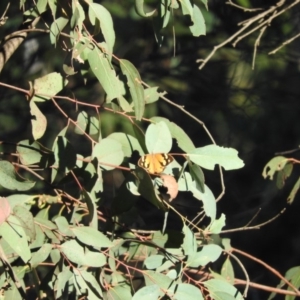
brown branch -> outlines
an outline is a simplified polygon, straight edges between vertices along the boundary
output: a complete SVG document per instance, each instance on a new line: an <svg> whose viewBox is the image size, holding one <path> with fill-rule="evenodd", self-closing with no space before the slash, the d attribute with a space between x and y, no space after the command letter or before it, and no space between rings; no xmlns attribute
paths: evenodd
<svg viewBox="0 0 300 300"><path fill-rule="evenodd" d="M275 269L263 261L245 252L235 248L232 248L231 251L238 253L262 265L276 276L279 278L295 292L297 296L300 296L300 291L298 291L296 287L292 284L282 275Z"/></svg>

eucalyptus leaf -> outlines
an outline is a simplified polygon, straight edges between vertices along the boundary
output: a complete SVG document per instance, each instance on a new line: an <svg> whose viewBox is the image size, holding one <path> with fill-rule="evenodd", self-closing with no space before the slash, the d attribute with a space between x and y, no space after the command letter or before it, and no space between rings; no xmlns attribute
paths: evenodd
<svg viewBox="0 0 300 300"><path fill-rule="evenodd" d="M118 166L122 163L124 158L124 154L122 150L122 145L118 142L114 140L108 138L104 138L106 139L103 139L94 147L92 155L93 157L97 158L98 161L101 167L106 170L112 170Z"/></svg>
<svg viewBox="0 0 300 300"><path fill-rule="evenodd" d="M127 60L121 59L120 61L120 65L122 73L126 76L129 89L134 105L134 110L137 122L141 120L144 112L145 106L145 100L144 89L141 83L141 79L140 75L138 71L132 63Z"/></svg>
<svg viewBox="0 0 300 300"><path fill-rule="evenodd" d="M31 189L35 184L35 182L23 181L24 182L18 181L16 179L16 175L14 167L10 162L6 161L2 160L4 161L0 161L0 186L4 187L4 188L12 190L25 191Z"/></svg>
<svg viewBox="0 0 300 300"><path fill-rule="evenodd" d="M169 130L167 124L166 126L165 122L161 121L161 122L154 124L150 124L147 129L145 136L145 141L147 149L150 153L167 153L171 150L172 144L172 137Z"/></svg>
<svg viewBox="0 0 300 300"><path fill-rule="evenodd" d="M196 164L206 169L213 170L216 164L221 165L226 170L232 170L242 168L244 165L243 161L238 157L238 151L232 148L226 148L215 145L209 145L199 148L197 148L187 154L190 160Z"/></svg>

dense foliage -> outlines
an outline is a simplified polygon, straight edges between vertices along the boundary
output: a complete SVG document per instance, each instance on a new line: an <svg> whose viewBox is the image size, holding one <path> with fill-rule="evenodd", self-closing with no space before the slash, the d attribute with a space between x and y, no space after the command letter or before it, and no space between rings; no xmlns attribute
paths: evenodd
<svg viewBox="0 0 300 300"><path fill-rule="evenodd" d="M194 109L195 101L186 96L176 102L172 96L180 91L192 91L197 83L198 67L219 71L206 64L226 45L230 42L238 43L253 32L260 32L255 44L252 65L267 73L257 50L261 37L273 20L289 12L299 1L288 3L284 1L258 10L243 7L252 5L247 1L240 1L242 6L231 4L235 9L249 10L255 15L243 23L243 27L225 41L219 43L205 59L196 61L195 55L202 56L204 47L194 51L191 57L177 46L176 35L186 41L187 50L192 52L192 40L211 37L215 42L215 28L220 22L217 15L209 12L207 1L174 0L151 1L136 0L123 3L111 1L98 1L21 0L19 6L4 0L0 31L2 43L0 66L3 75L0 84L4 90L1 108L4 112L2 117L0 174L1 198L0 233L1 291L6 299L38 298L60 299L243 299L247 297L249 286L267 289L252 283L247 271L237 254L249 257L263 265L281 280L278 288L268 287L274 293L270 298L281 292L291 299L300 295L298 288L299 267L290 268L284 277L264 262L232 246L225 233L250 229L250 224L230 230L226 228L226 214L222 211L217 212L217 204L224 198L227 174L245 166L237 151L245 149L236 135L230 145L222 141L231 125L213 131L221 142L219 146L215 136L199 117L199 109ZM281 155L269 161L263 172L264 177L272 178L276 174L278 187L282 188L297 160ZM247 114L261 114L253 105L254 98L239 90L231 99L231 104L238 110L247 102ZM139 23L155 36L151 41L137 35ZM293 201L300 184L298 179L288 198L289 202ZM225 112L219 107L212 117L222 121ZM253 226L256 230L272 220ZM191 131L186 130L186 123L193 123ZM202 103L204 112L210 112L210 104L206 107ZM246 73L249 80L251 71L247 66ZM197 70L190 67L190 58ZM203 87L205 99L205 91L214 89ZM227 22L240 22L234 19Z"/></svg>

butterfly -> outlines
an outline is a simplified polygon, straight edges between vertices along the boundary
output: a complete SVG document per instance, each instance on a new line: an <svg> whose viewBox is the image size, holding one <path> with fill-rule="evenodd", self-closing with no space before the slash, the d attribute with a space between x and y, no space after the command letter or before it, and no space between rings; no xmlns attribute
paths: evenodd
<svg viewBox="0 0 300 300"><path fill-rule="evenodd" d="M174 159L171 155L163 153L157 153L153 154L147 154L141 157L138 162L138 165L143 168L150 174L156 175L162 173L168 164L170 164Z"/></svg>

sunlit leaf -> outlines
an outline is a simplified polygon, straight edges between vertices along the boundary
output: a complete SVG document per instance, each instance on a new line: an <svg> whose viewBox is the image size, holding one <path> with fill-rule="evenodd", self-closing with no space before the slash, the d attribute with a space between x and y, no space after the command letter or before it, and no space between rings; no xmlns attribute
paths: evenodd
<svg viewBox="0 0 300 300"><path fill-rule="evenodd" d="M242 295L240 293L234 286L227 282L223 280L215 279L210 279L202 283L205 285L208 290L210 295L213 299L236 300L242 300L244 299Z"/></svg>
<svg viewBox="0 0 300 300"><path fill-rule="evenodd" d="M156 11L156 9L153 10L153 11L146 13L144 11L144 0L135 0L135 9L138 15L140 15L142 17L149 17L153 15Z"/></svg>
<svg viewBox="0 0 300 300"><path fill-rule="evenodd" d="M156 284L152 284L154 285L145 286L140 289L136 292L132 298L132 300L141 300L139 299L148 300L159 299L160 291L160 287Z"/></svg>
<svg viewBox="0 0 300 300"><path fill-rule="evenodd" d="M291 191L289 196L287 200L287 203L292 204L296 195L296 194L298 191L300 187L300 176L293 187L292 191Z"/></svg>
<svg viewBox="0 0 300 300"><path fill-rule="evenodd" d="M205 21L200 9L194 3L193 8L193 16L192 14L193 25L189 27L193 35L197 37L201 35L205 35L206 34L206 30Z"/></svg>
<svg viewBox="0 0 300 300"><path fill-rule="evenodd" d="M13 209L13 213L16 218L18 218L19 222L21 223L24 230L26 234L30 239L31 240L35 240L36 236L36 232L35 227L33 216L32 214L28 209L21 205L15 205Z"/></svg>
<svg viewBox="0 0 300 300"><path fill-rule="evenodd" d="M127 85L128 83L130 93L134 104L134 108L135 114L137 121L140 121L143 115L145 106L145 102L144 97L145 99L144 91L143 87L141 83L141 79L140 75L138 71L132 63L127 60L121 59L120 62L120 66L123 74L126 76L127 80Z"/></svg>
<svg viewBox="0 0 300 300"><path fill-rule="evenodd" d="M97 78L107 94L107 101L109 102L114 99L122 96L121 89L118 78L116 77L116 73L109 61L108 57L106 55L96 48L89 52L88 58L89 64L94 74Z"/></svg>
<svg viewBox="0 0 300 300"><path fill-rule="evenodd" d="M112 246L112 242L101 232L96 229L92 228L93 227L79 226L81 227L77 227L71 228L71 230L78 239L79 240L84 244L95 247L96 248L105 248L110 247Z"/></svg>
<svg viewBox="0 0 300 300"><path fill-rule="evenodd" d="M69 19L62 17L58 17L60 18L55 19L53 23L51 24L50 29L50 40L52 44L56 45L58 39L60 34L65 27L69 21Z"/></svg>
<svg viewBox="0 0 300 300"><path fill-rule="evenodd" d="M35 182L23 181L24 182L18 181L16 179L16 175L14 167L10 162L6 161L0 161L0 186L4 187L4 188L12 190L25 191L31 189L35 184Z"/></svg>
<svg viewBox="0 0 300 300"><path fill-rule="evenodd" d="M1 224L0 227L0 234L2 237L10 246L22 259L24 263L28 262L31 256L31 252L29 248L27 240L27 236L19 220L15 216L11 215L10 215L7 220L7 221Z"/></svg>
<svg viewBox="0 0 300 300"><path fill-rule="evenodd" d="M33 253L31 260L29 262L32 268L36 268L39 264L45 261L49 255L51 250L52 250L52 245L47 243L43 245L42 246L37 252Z"/></svg>
<svg viewBox="0 0 300 300"><path fill-rule="evenodd" d="M115 168L121 164L123 162L124 156L122 149L122 145L118 142L114 140L108 138L104 138L106 139L103 139L94 147L92 156L97 158L98 161L101 167L106 170L111 170Z"/></svg>
<svg viewBox="0 0 300 300"><path fill-rule="evenodd" d="M82 135L82 134L87 133L90 135L93 135L98 134L99 130L99 121L95 116L91 116L89 115L84 111L83 111L78 114L75 130L74 129L75 133Z"/></svg>
<svg viewBox="0 0 300 300"><path fill-rule="evenodd" d="M277 157L272 158L266 165L263 170L263 172L262 174L265 179L268 177L272 180L275 173L283 169L286 164L287 162L288 164L288 159L285 157L281 156L277 156Z"/></svg>
<svg viewBox="0 0 300 300"><path fill-rule="evenodd" d="M234 270L231 262L229 258L227 258L223 264L222 268L221 269L221 274L230 284L234 284L234 280L235 278L234 274Z"/></svg>
<svg viewBox="0 0 300 300"><path fill-rule="evenodd" d="M209 226L208 230L213 234L218 234L220 233L222 229L226 224L225 222L226 218L224 214L221 214L220 218L215 220L213 220L213 221Z"/></svg>
<svg viewBox="0 0 300 300"><path fill-rule="evenodd" d="M32 164L39 163L42 157L42 155L39 150L40 150L40 147L38 143L36 142L32 142L31 144L29 140L22 140L24 141L20 141L17 146L17 151L19 154L20 160L23 165L30 165Z"/></svg>
<svg viewBox="0 0 300 300"><path fill-rule="evenodd" d="M32 116L31 122L32 126L32 133L34 140L36 140L42 137L44 134L46 130L47 126L47 120L43 113L39 109L34 101L30 101L30 112Z"/></svg>
<svg viewBox="0 0 300 300"><path fill-rule="evenodd" d="M196 148L195 147L192 141L188 135L184 132L182 128L181 128L176 124L174 122L170 122L168 119L160 117L154 117L150 119L156 123L163 121L167 125L172 136L177 142L179 148L180 148L185 152L189 152L194 150Z"/></svg>
<svg viewBox="0 0 300 300"><path fill-rule="evenodd" d="M195 286L191 284L183 283L181 283L177 285L176 291L174 297L174 299L179 300L200 300L204 299L200 289Z"/></svg>
<svg viewBox="0 0 300 300"><path fill-rule="evenodd" d="M149 87L151 88L147 88L144 90L145 102L147 104L149 104L154 102L158 100L159 99L159 95L160 95L157 90L159 88L157 87Z"/></svg>
<svg viewBox="0 0 300 300"><path fill-rule="evenodd" d="M110 12L103 6L99 4L95 3L90 3L89 6L89 10L88 12L90 21L92 25L95 25L97 21L98 22L99 22L102 33L106 42L108 46L109 55L111 55L112 54L115 41L115 34L113 26L113 21Z"/></svg>
<svg viewBox="0 0 300 300"><path fill-rule="evenodd" d="M232 170L242 168L244 165L243 161L238 157L238 151L232 148L226 148L215 145L209 145L199 148L197 148L187 154L191 161L200 166L207 169L213 170L216 164L221 165L226 170Z"/></svg>
<svg viewBox="0 0 300 300"><path fill-rule="evenodd" d="M61 74L56 72L53 72L41 77L34 80L34 88L35 94L39 97L34 97L31 101L37 102L47 100L54 96L63 89L68 82L67 80L63 78Z"/></svg>
<svg viewBox="0 0 300 300"><path fill-rule="evenodd" d="M169 130L166 124L163 121L155 124L150 124L147 129L145 136L145 141L147 149L150 153L167 153L171 150L172 144L172 138Z"/></svg>
<svg viewBox="0 0 300 300"><path fill-rule="evenodd" d="M187 262L188 266L193 268L197 268L200 266L204 266L208 264L209 262L213 262L217 260L219 258L223 251L221 247L217 245L213 244L208 244L210 245L204 245L200 251L188 256L188 258Z"/></svg>

